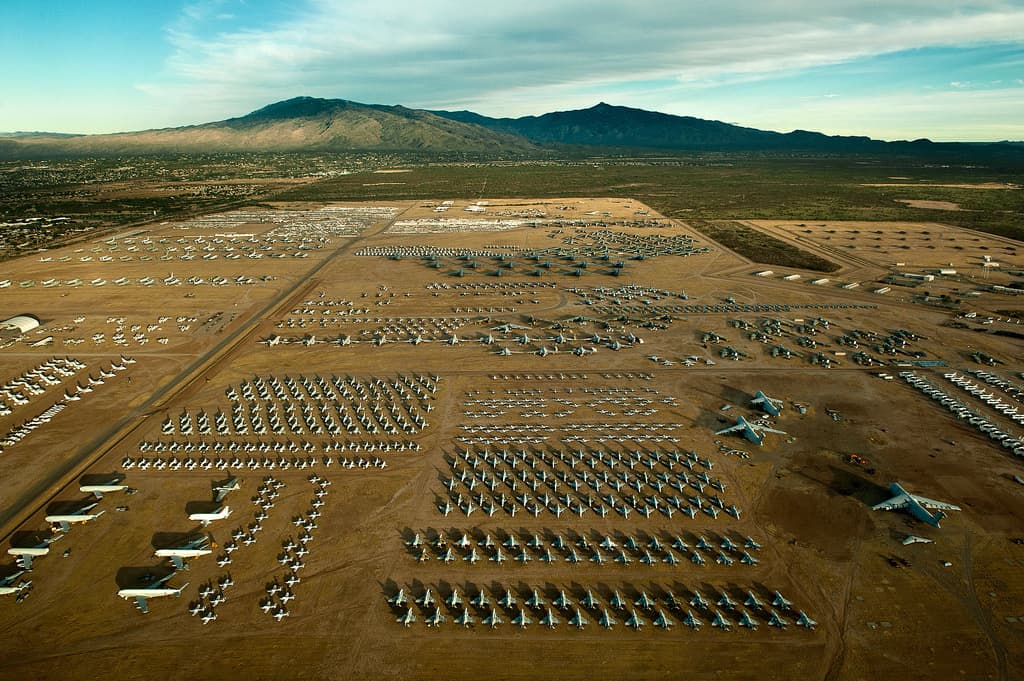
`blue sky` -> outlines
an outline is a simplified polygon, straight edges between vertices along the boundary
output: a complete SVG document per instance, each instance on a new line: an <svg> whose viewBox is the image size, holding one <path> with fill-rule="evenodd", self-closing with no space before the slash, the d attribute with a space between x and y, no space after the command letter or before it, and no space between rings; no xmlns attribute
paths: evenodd
<svg viewBox="0 0 1024 681"><path fill-rule="evenodd" d="M286 3L263 0L110 0L31 2L13 0L0 5L0 130L109 132L200 123L240 115L274 101L304 94L424 108L469 109L492 116L515 116L586 107L600 101L783 131L799 128L888 139L981 140L1024 139L1024 0L717 0L713 3L684 0L520 0L500 4L465 0L298 0Z"/></svg>

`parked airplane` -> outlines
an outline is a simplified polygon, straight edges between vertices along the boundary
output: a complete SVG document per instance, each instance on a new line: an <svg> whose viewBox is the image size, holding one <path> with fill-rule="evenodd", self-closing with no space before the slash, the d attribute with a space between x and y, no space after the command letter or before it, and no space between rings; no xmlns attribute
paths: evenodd
<svg viewBox="0 0 1024 681"><path fill-rule="evenodd" d="M8 553L17 557L16 561L19 567L25 571L30 571L33 559L36 557L47 555L50 549L50 545L61 538L63 534L57 533L30 546L13 546L8 549Z"/></svg>
<svg viewBox="0 0 1024 681"><path fill-rule="evenodd" d="M716 435L738 432L748 440L758 446L763 445L764 433L787 434L783 431L771 428L756 423L752 423L746 420L743 416L739 416L735 425L716 431Z"/></svg>
<svg viewBox="0 0 1024 681"><path fill-rule="evenodd" d="M84 493L92 493L97 499L102 498L103 494L108 493L122 491L128 491L130 488L126 485L120 484L123 476L119 474L112 474L107 481L95 484L84 484L80 485L80 491Z"/></svg>
<svg viewBox="0 0 1024 681"><path fill-rule="evenodd" d="M169 558L177 570L183 569L188 570L188 566L184 561L185 558L191 558L211 554L212 550L210 549L211 541L210 537L206 535L197 535L184 542L181 546L156 549L155 556Z"/></svg>
<svg viewBox="0 0 1024 681"><path fill-rule="evenodd" d="M0 595L19 594L26 589L30 588L32 583L30 580L24 580L19 578L28 570L24 569L0 579Z"/></svg>
<svg viewBox="0 0 1024 681"><path fill-rule="evenodd" d="M890 492L895 496L872 507L873 510L905 510L919 520L938 528L940 520L947 516L943 511L950 510L960 511L960 507L943 502L937 501L913 494L904 489L898 482L892 482L889 486ZM938 509L933 513L927 509Z"/></svg>
<svg viewBox="0 0 1024 681"><path fill-rule="evenodd" d="M402 624L407 627L416 621L416 617L413 612L413 608L409 607L403 615L396 620L397 622Z"/></svg>
<svg viewBox="0 0 1024 681"><path fill-rule="evenodd" d="M208 525L213 521L227 518L231 512L231 508L228 506L222 506L212 512L206 513L193 513L188 516L189 520L198 521L204 526Z"/></svg>
<svg viewBox="0 0 1024 681"><path fill-rule="evenodd" d="M97 502L93 502L82 507L78 510L71 513L61 514L53 514L45 516L45 521L60 526L61 530L65 532L70 529L71 524L91 521L101 516L106 511L100 511L94 514L88 513L99 504Z"/></svg>
<svg viewBox="0 0 1024 681"><path fill-rule="evenodd" d="M220 503L227 495L231 491L240 489L240 483L237 477L231 477L222 482L214 483L213 487L214 499L214 503Z"/></svg>
<svg viewBox="0 0 1024 681"><path fill-rule="evenodd" d="M773 416L778 416L781 412L783 408L783 404L782 400L771 398L762 391L758 390L750 404L757 406L765 412Z"/></svg>
<svg viewBox="0 0 1024 681"><path fill-rule="evenodd" d="M157 580L148 586L143 587L122 589L117 592L119 596L126 599L134 599L136 607L145 615L148 611L147 601L151 598L173 595L180 598L181 592L189 585L187 583L177 588L165 586L176 573L172 572L166 576Z"/></svg>

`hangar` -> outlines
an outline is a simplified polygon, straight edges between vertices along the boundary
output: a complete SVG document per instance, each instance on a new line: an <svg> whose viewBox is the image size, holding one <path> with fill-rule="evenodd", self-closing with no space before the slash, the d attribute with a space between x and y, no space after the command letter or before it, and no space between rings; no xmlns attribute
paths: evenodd
<svg viewBox="0 0 1024 681"><path fill-rule="evenodd" d="M40 326L40 320L32 314L22 314L10 318L0 322L0 330L8 330L17 331L22 334L24 334Z"/></svg>

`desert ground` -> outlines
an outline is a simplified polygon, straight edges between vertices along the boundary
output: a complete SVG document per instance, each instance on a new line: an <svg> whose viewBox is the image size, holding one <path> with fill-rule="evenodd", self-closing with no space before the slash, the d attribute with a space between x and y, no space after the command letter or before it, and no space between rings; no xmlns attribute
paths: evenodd
<svg viewBox="0 0 1024 681"><path fill-rule="evenodd" d="M178 221L160 221L7 261L0 290L0 318L34 314L39 328L0 335L0 398L10 413L0 416L0 523L7 548L46 547L26 572L5 552L8 593L0 596L1 678L504 679L722 678L727 679L1012 679L1024 677L1024 544L1023 460L991 433L1022 437L1013 407L1024 409L1023 297L992 291L1024 268L1020 242L939 223L747 220L745 224L840 265L829 274L755 264L631 197L518 199L437 197L368 203L276 202ZM905 513L875 511L893 481L922 496L960 506L935 528ZM184 559L187 570L154 553L198 538L209 553ZM741 417L769 428L760 446L724 429ZM162 587L180 592L137 602L119 590ZM130 488L96 497L79 487L113 479ZM946 405L914 386L909 377L924 380L953 399ZM943 295L966 300L973 317L937 304ZM66 531L45 517L71 514L94 502ZM777 416L751 403L759 390L776 401ZM204 525L199 515L231 512Z"/></svg>

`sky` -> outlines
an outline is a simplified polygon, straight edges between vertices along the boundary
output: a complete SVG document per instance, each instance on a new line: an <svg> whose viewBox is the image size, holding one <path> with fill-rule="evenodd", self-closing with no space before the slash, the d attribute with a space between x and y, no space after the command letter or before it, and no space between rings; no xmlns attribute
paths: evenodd
<svg viewBox="0 0 1024 681"><path fill-rule="evenodd" d="M241 115L276 101L302 95L431 109L469 109L489 116L520 116L587 107L603 102L786 132L801 129L890 140L928 138L939 141L1024 140L1024 0L518 0L500 3L483 0L93 0L51 0L45 3L11 0L0 4L0 131L113 132L203 123Z"/></svg>

